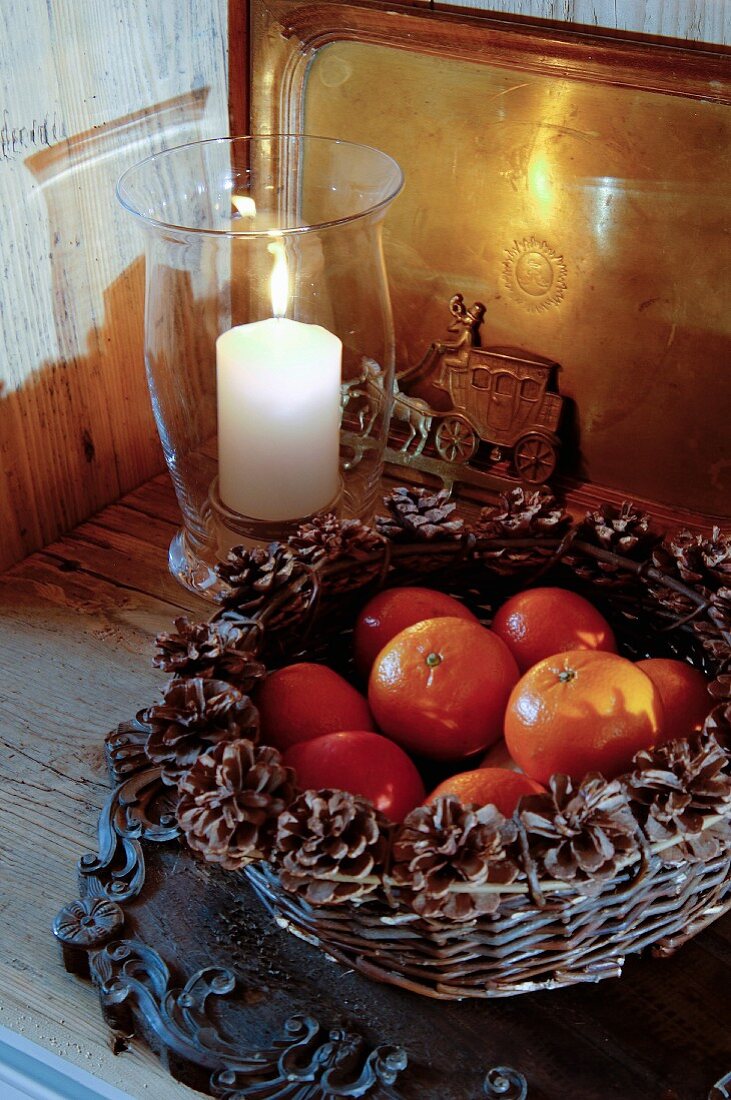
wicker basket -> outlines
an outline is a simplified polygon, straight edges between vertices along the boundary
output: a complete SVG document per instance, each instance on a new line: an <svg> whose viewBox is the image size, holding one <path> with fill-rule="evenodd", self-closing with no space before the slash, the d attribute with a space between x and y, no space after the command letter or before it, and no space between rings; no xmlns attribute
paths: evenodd
<svg viewBox="0 0 731 1100"><path fill-rule="evenodd" d="M273 870L252 865L245 873L280 925L371 978L440 999L491 998L620 976L626 955L651 947L654 955L668 955L729 908L731 884L729 851L706 864L663 867L659 859L637 873L624 873L607 882L600 893L590 897L573 890L540 907L527 891L504 895L495 917L482 917L466 924L418 918L380 900L357 906L312 906L282 889Z"/></svg>
<svg viewBox="0 0 731 1100"><path fill-rule="evenodd" d="M496 607L511 593L532 583L563 585L589 596L609 619L627 656L679 656L702 668L712 679L707 726L694 748L695 773L688 772L687 789L676 790L679 828L652 832L653 801L638 809L630 777L616 783L635 815L635 835L607 871L558 880L546 876L519 811L515 812L516 838L511 854L519 870L510 882L453 880L448 891L492 902L454 920L440 912L425 916L393 873L389 855L400 827L382 825L389 848L382 864L360 877L328 871L328 881L354 887L352 898L314 906L289 875L280 877L275 828L232 863L218 847L208 852L200 841L193 846L224 866L240 867L278 924L372 978L440 999L498 997L620 975L626 955L649 947L655 955L667 955L731 907L731 705L729 592L731 545L715 532L710 540L684 532L663 540L632 509L604 510L573 526L548 494L514 492L472 526L456 521L450 505L419 490L400 490L387 499L390 516L374 531L330 519L305 529L286 547L273 546L256 558L236 552L222 571L233 591L212 624L235 624L268 667L298 659L324 660L347 675L350 671L348 636L357 609L379 586L418 583L440 588L465 600L488 623ZM178 677L202 671L177 662ZM214 664L202 674L222 678L221 668ZM713 782L708 782L707 760L715 761Z"/></svg>

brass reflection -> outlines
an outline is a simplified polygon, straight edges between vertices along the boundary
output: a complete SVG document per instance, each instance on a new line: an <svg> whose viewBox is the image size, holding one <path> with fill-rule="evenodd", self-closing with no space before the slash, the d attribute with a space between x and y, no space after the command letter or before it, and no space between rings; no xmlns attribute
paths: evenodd
<svg viewBox="0 0 731 1100"><path fill-rule="evenodd" d="M443 325L444 305L456 287L487 305L482 344L518 348L561 364L557 387L574 408L576 444L564 448L566 474L642 498L721 517L731 516L731 456L727 433L731 414L731 248L729 244L729 108L721 103L507 68L364 42L335 41L315 51L304 88L303 130L376 145L394 156L405 171L406 187L386 222L386 246L397 336L397 370L407 372Z"/></svg>

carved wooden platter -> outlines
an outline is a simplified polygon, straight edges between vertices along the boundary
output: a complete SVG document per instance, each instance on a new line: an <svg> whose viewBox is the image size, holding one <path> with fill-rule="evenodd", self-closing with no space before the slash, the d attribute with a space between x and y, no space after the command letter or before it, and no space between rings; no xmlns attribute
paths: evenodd
<svg viewBox="0 0 731 1100"><path fill-rule="evenodd" d="M243 876L204 865L179 843L168 789L162 786L157 769L140 770L139 742L133 722L110 739L112 770L119 781L99 819L98 854L87 854L79 860L80 898L60 911L53 926L67 969L98 984L103 1014L121 1051L135 1035L150 1045L174 1077L203 1092L231 1100L335 1100L344 1096L383 1100L485 1100L485 1096L521 1100L718 1100L731 1097L728 988L731 975L731 919L720 919L670 959L629 959L622 979L488 1002L443 1003L366 980L277 926Z"/></svg>

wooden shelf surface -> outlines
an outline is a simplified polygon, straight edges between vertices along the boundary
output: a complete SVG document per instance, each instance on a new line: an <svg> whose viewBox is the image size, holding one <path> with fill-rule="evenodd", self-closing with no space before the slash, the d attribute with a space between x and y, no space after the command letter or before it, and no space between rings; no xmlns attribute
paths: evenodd
<svg viewBox="0 0 731 1100"><path fill-rule="evenodd" d="M207 619L211 606L187 592L169 575L166 552L180 515L166 474L148 483L57 542L0 575L0 881L3 929L0 939L0 1023L138 1098L165 1100L200 1095L174 1082L143 1043L135 1043L121 1058L113 1055L95 989L64 971L50 925L60 907L76 895L74 867L81 854L94 848L97 816L110 791L103 755L104 733L158 696L165 677L151 666L154 635L184 611Z"/></svg>
<svg viewBox="0 0 731 1100"><path fill-rule="evenodd" d="M167 475L162 474L60 540L0 575L0 851L0 904L4 925L0 943L0 1023L138 1098L165 1100L199 1095L174 1082L144 1043L135 1041L124 1055L115 1058L94 987L65 972L50 930L53 917L76 893L74 866L82 854L95 848L96 821L110 790L103 754L104 733L159 696L165 677L153 669L154 636L182 612L207 619L212 606L187 593L168 573L167 549L180 517ZM699 963L687 991L687 1019L682 1031L693 1050L720 1049L727 1024L720 1004L717 1034L695 1032L693 1020L707 1000L704 983L715 968L728 966L728 916L698 937ZM663 988L675 960L655 963L646 991L654 1028L674 1032L678 1003L665 1003ZM529 1071L530 1054L518 1069ZM671 1100L691 1100L673 1091Z"/></svg>

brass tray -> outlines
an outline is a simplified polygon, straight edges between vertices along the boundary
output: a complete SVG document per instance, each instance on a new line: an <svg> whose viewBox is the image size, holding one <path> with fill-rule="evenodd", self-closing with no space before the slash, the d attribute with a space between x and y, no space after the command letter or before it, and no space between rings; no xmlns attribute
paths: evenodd
<svg viewBox="0 0 731 1100"><path fill-rule="evenodd" d="M487 305L482 346L509 346L560 363L558 387L573 413L563 451L563 484L596 499L629 496L662 516L689 512L688 521L709 524L731 517L731 456L727 428L731 412L731 249L729 237L731 146L731 51L688 49L635 36L581 33L475 13L447 13L359 0L252 0L251 132L302 131L373 144L395 156L405 171L406 187L386 221L386 250L392 289L399 372L413 367L450 320L446 304L456 290ZM236 128L246 129L250 120L234 112ZM247 90L233 88L233 99L243 105Z"/></svg>

